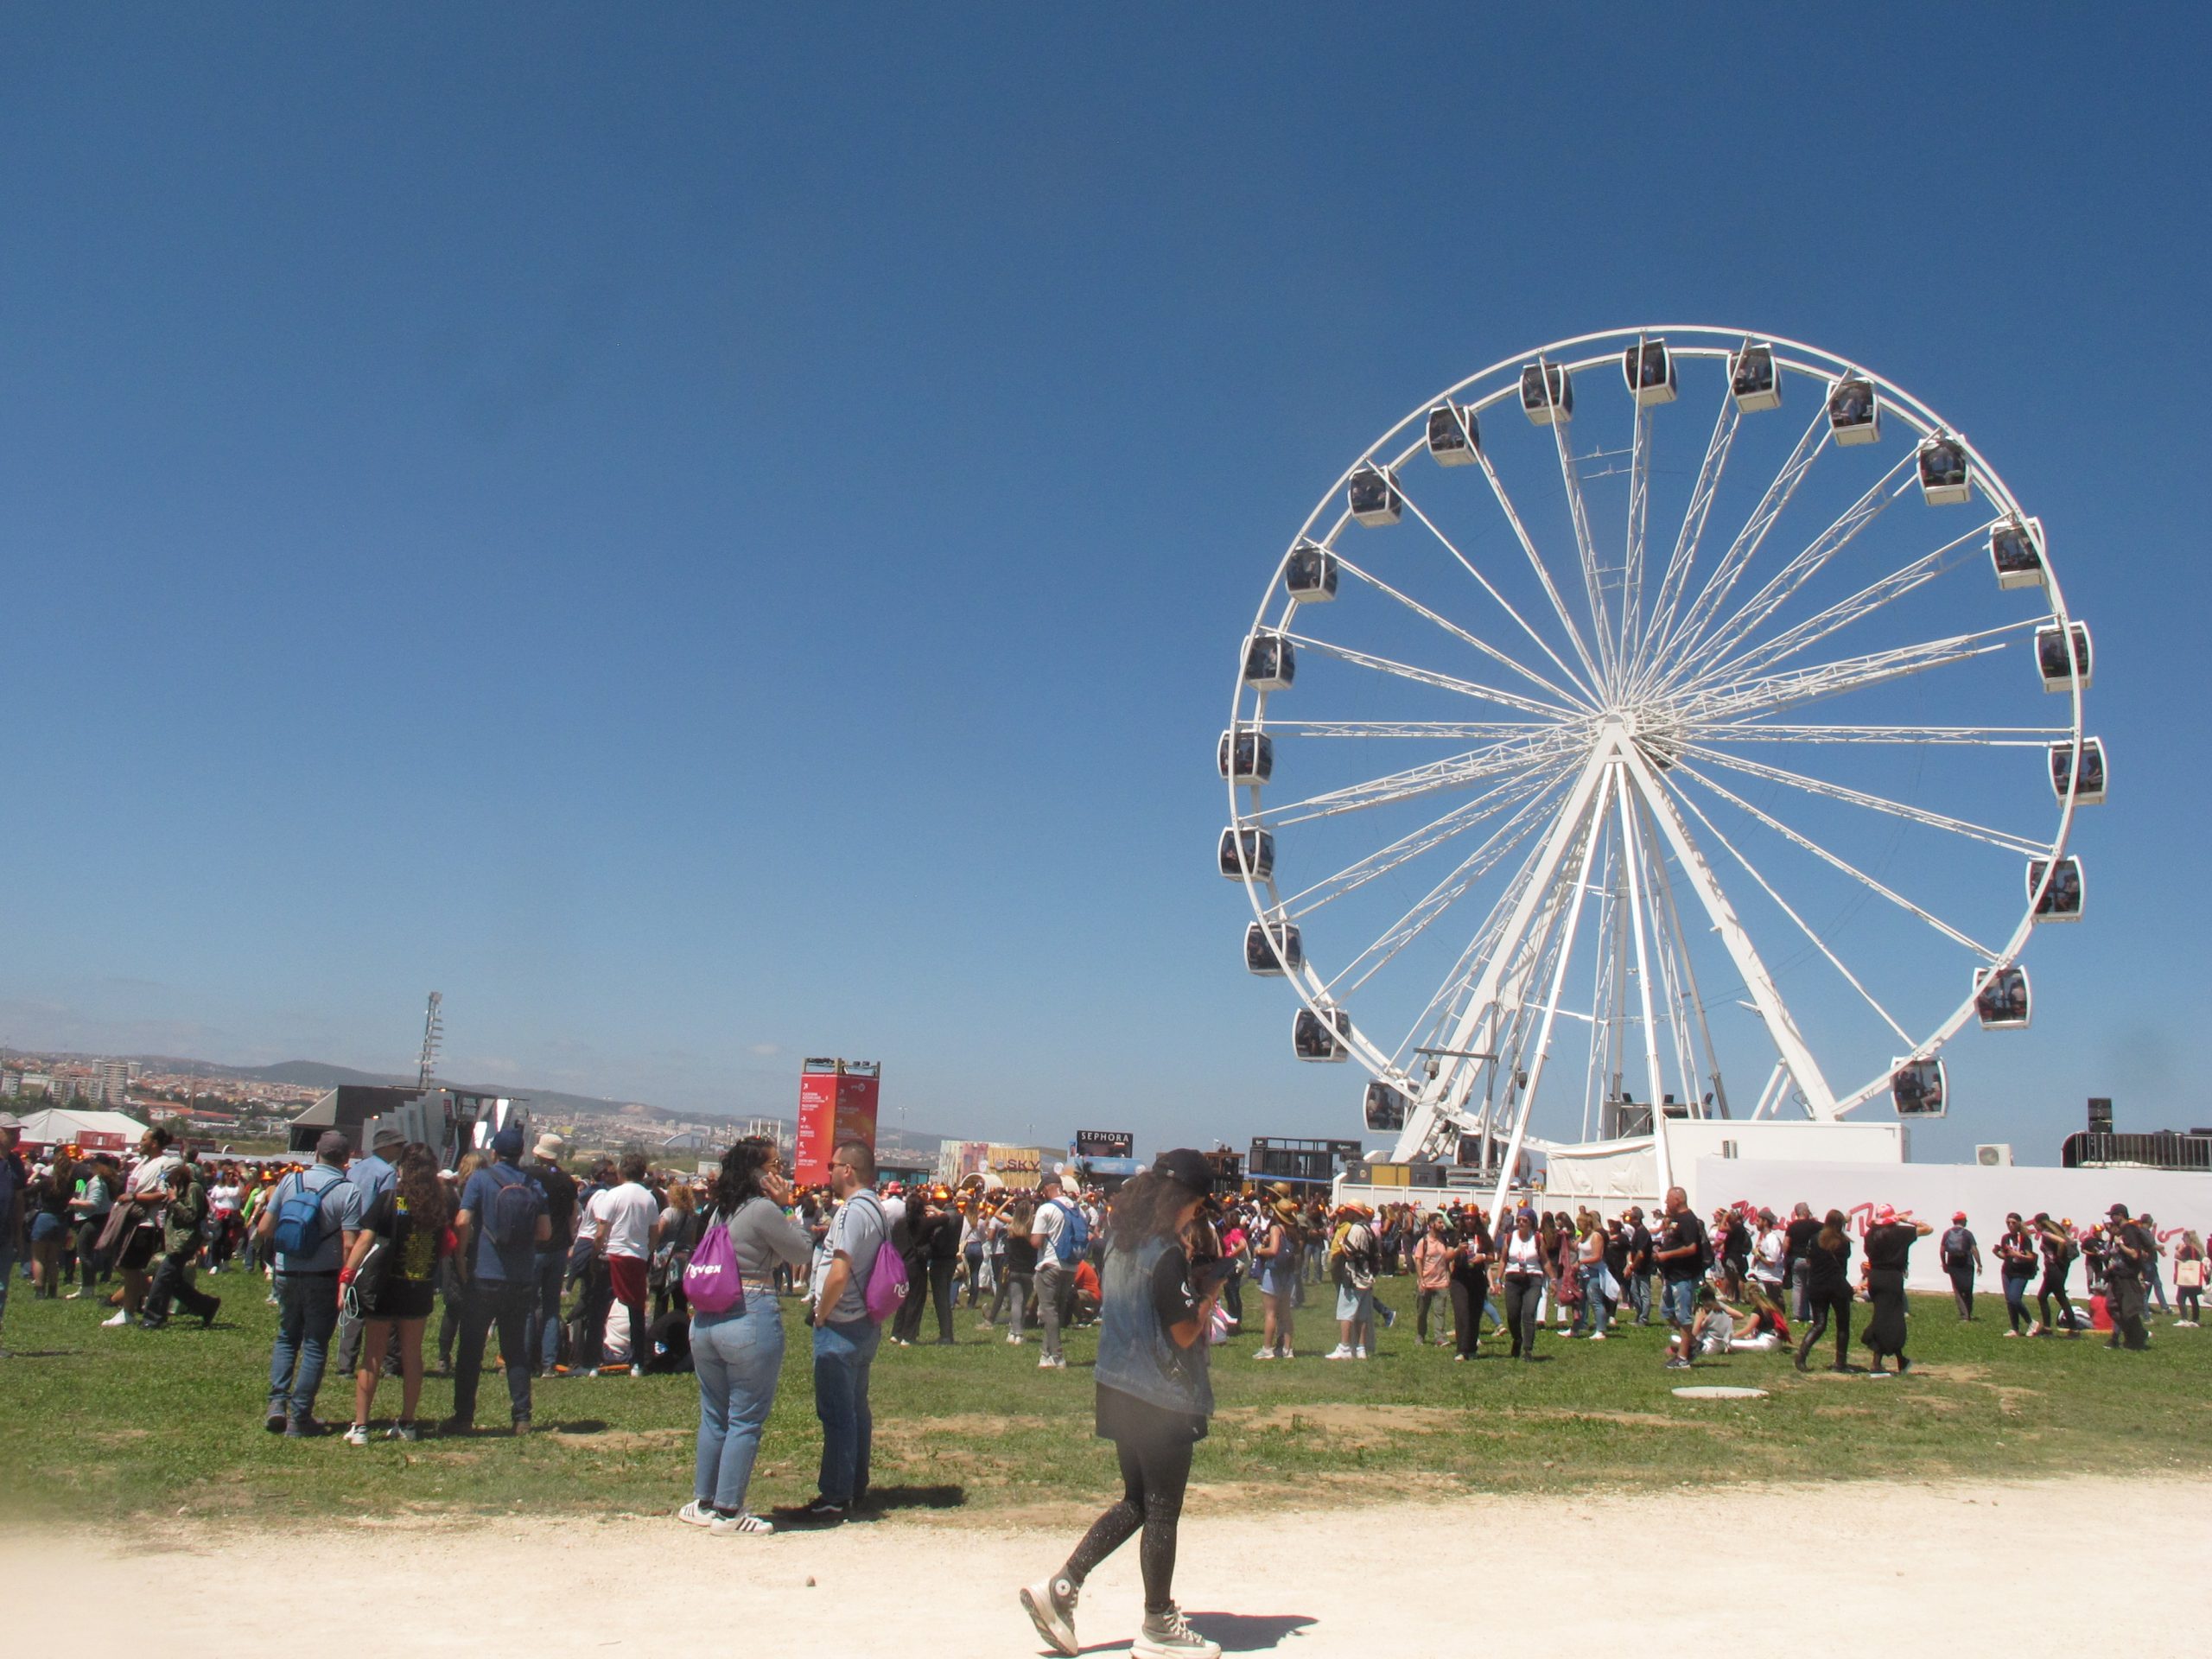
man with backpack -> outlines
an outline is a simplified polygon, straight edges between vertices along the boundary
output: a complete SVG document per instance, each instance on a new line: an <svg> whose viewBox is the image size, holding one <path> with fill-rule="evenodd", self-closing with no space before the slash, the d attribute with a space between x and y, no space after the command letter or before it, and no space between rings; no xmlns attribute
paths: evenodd
<svg viewBox="0 0 2212 1659"><path fill-rule="evenodd" d="M343 1131L325 1130L316 1144L316 1164L285 1175L261 1211L256 1230L274 1249L279 1329L272 1350L264 1427L296 1440L326 1432L312 1414L340 1309L339 1270L361 1224L360 1191L345 1179L350 1145Z"/></svg>
<svg viewBox="0 0 2212 1659"><path fill-rule="evenodd" d="M1967 1226L1966 1211L1955 1211L1952 1226L1944 1233L1939 1243L1939 1260L1953 1286L1958 1317L1962 1321L1972 1321L1974 1289L1980 1265L1979 1243Z"/></svg>
<svg viewBox="0 0 2212 1659"><path fill-rule="evenodd" d="M463 1189L455 1224L461 1244L456 1257L464 1282L461 1316L455 1357L453 1415L442 1425L445 1433L471 1433L487 1332L497 1326L510 1397L513 1433L527 1434L532 1415L531 1364L527 1337L530 1316L537 1298L536 1253L551 1236L546 1196L536 1179L518 1166L524 1146L523 1130L512 1125L500 1130L493 1141L493 1162L476 1170Z"/></svg>
<svg viewBox="0 0 2212 1659"><path fill-rule="evenodd" d="M1038 1298L1042 1330L1042 1351L1039 1363L1040 1369L1066 1369L1061 1342L1062 1325L1071 1319L1073 1296L1072 1276L1075 1263L1088 1254L1089 1224L1082 1211L1061 1198L1061 1175L1048 1168L1041 1173L1038 1186L1039 1197L1032 1223L1032 1240L1036 1249Z"/></svg>
<svg viewBox="0 0 2212 1659"><path fill-rule="evenodd" d="M890 1220L874 1191L875 1160L866 1142L849 1139L834 1147L829 1167L830 1190L839 1201L814 1265L813 1350L816 1408L823 1431L817 1496L805 1505L776 1512L783 1520L818 1527L837 1526L866 1496L869 1482L873 1422L868 1392L871 1365L880 1341L880 1319L895 1306L880 1277L901 1271L900 1257L891 1243Z"/></svg>

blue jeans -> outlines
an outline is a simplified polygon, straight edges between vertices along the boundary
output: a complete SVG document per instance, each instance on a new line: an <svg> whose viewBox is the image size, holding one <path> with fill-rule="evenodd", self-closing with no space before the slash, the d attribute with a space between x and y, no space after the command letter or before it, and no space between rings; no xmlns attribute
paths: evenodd
<svg viewBox="0 0 2212 1659"><path fill-rule="evenodd" d="M834 1503L850 1504L867 1495L872 1439L872 1415L868 1396L869 1373L880 1338L880 1326L864 1319L817 1326L813 1334L814 1377L817 1415L823 1426L823 1441L818 1482L820 1495Z"/></svg>
<svg viewBox="0 0 2212 1659"><path fill-rule="evenodd" d="M509 1393L512 1422L527 1424L532 1414L531 1371L528 1361L527 1327L537 1294L534 1282L486 1280L480 1275L468 1281L464 1289L454 1371L453 1417L464 1426L473 1425L487 1336L496 1325Z"/></svg>
<svg viewBox="0 0 2212 1659"><path fill-rule="evenodd" d="M1635 1271L1630 1273L1624 1285L1627 1303L1635 1314L1635 1322L1640 1325L1649 1324L1650 1310L1650 1280L1647 1272Z"/></svg>
<svg viewBox="0 0 2212 1659"><path fill-rule="evenodd" d="M309 1419L326 1364L329 1342L340 1314L337 1276L334 1271L322 1274L279 1274L275 1280L279 1303L278 1332L272 1349L268 1407L272 1413L282 1408L293 1419Z"/></svg>
<svg viewBox="0 0 2212 1659"><path fill-rule="evenodd" d="M540 1249L536 1256L537 1303L531 1314L525 1345L527 1351L532 1355L539 1375L550 1374L557 1361L562 1322L561 1304L567 1257L566 1247Z"/></svg>
<svg viewBox="0 0 2212 1659"><path fill-rule="evenodd" d="M694 1313L690 1329L691 1354L700 1390L700 1420L696 1442L695 1497L726 1513L743 1513L760 1436L774 1401L785 1343L779 1301L771 1294L748 1287L742 1313Z"/></svg>
<svg viewBox="0 0 2212 1659"><path fill-rule="evenodd" d="M1667 1281L1663 1284L1662 1303L1662 1316L1667 1322L1687 1329L1694 1323L1698 1281L1694 1279Z"/></svg>
<svg viewBox="0 0 2212 1659"><path fill-rule="evenodd" d="M1573 1328L1578 1335L1587 1328L1602 1336L1608 1327L1609 1311L1603 1294L1603 1281L1605 1269L1603 1266L1578 1264L1578 1283L1583 1298Z"/></svg>

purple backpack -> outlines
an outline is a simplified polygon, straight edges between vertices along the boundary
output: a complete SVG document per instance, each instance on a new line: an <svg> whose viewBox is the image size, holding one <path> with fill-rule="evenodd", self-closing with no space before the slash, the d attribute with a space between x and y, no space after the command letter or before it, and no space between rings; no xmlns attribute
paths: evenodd
<svg viewBox="0 0 2212 1659"><path fill-rule="evenodd" d="M743 1285L725 1220L717 1215L684 1268L682 1281L684 1295L693 1309L712 1314L743 1310Z"/></svg>
<svg viewBox="0 0 2212 1659"><path fill-rule="evenodd" d="M905 1261L890 1240L887 1217L877 1202L879 1221L884 1224L885 1233L863 1291L864 1306L870 1319L879 1325L897 1311L908 1292L908 1276Z"/></svg>

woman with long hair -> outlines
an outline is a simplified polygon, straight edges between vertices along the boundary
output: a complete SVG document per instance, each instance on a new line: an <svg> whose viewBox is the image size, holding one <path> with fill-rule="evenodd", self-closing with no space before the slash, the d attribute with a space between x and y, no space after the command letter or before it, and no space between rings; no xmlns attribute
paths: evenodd
<svg viewBox="0 0 2212 1659"><path fill-rule="evenodd" d="M772 1533L773 1522L747 1510L747 1497L761 1433L773 1404L785 1349L785 1335L773 1268L778 1261L798 1266L811 1254L810 1236L783 1213L792 1194L772 1141L748 1136L728 1148L715 1181L706 1229L720 1224L727 1232L742 1289L741 1300L719 1313L693 1308L690 1344L702 1402L696 1448L694 1497L677 1511L680 1519L723 1536Z"/></svg>
<svg viewBox="0 0 2212 1659"><path fill-rule="evenodd" d="M2201 1321L2201 1296L2207 1275L2206 1251L2198 1232L2188 1229L2175 1253L2176 1304L2177 1316L2174 1322L2177 1328L2198 1328Z"/></svg>
<svg viewBox="0 0 2212 1659"><path fill-rule="evenodd" d="M1087 1574L1139 1531L1146 1616L1131 1649L1133 1659L1218 1659L1221 1648L1189 1628L1171 1597L1179 1516L1196 1442L1205 1436L1214 1405L1208 1367L1208 1325L1230 1264L1221 1257L1213 1227L1205 1217L1212 1172L1203 1154L1185 1147L1160 1154L1151 1168L1131 1179L1113 1199L1096 1366L1096 1433L1116 1442L1125 1494L1094 1522L1058 1573L1021 1590L1020 1599L1042 1637L1064 1656L1080 1652L1073 1624L1077 1601Z"/></svg>
<svg viewBox="0 0 2212 1659"><path fill-rule="evenodd" d="M1511 1344L1510 1357L1533 1361L1546 1279L1543 1242L1533 1211L1524 1208L1517 1212L1498 1252L1504 1272L1505 1306Z"/></svg>
<svg viewBox="0 0 2212 1659"><path fill-rule="evenodd" d="M2009 1324L2005 1337L2016 1338L2032 1330L2033 1321L2026 1307L2027 1287L2033 1280L2040 1260L2034 1237L2017 1211L2006 1216L2005 1230L1996 1244Z"/></svg>
<svg viewBox="0 0 2212 1659"><path fill-rule="evenodd" d="M652 1318L659 1319L672 1306L681 1313L690 1312L682 1285L684 1268L704 1230L697 1211L697 1192L688 1180L671 1180L666 1187L666 1206L656 1220L652 1232Z"/></svg>
<svg viewBox="0 0 2212 1659"><path fill-rule="evenodd" d="M1573 1242L1574 1282L1580 1298L1577 1314L1571 1335L1579 1337L1587 1332L1590 1341L1605 1341L1608 1325L1608 1305L1605 1294L1606 1236L1600 1220L1593 1211L1584 1211L1577 1216L1580 1238Z"/></svg>
<svg viewBox="0 0 2212 1659"><path fill-rule="evenodd" d="M1835 1329L1835 1361L1830 1370L1840 1373L1848 1371L1847 1355L1851 1332L1852 1292L1848 1268L1851 1247L1846 1216L1840 1210L1831 1209L1807 1250L1807 1291L1811 1319L1795 1358L1796 1370L1806 1371L1809 1355L1834 1319Z"/></svg>
<svg viewBox="0 0 2212 1659"><path fill-rule="evenodd" d="M1005 1210L1003 1268L998 1275L993 1302L985 1323L995 1327L1002 1311L1011 1305L1008 1344L1020 1345L1024 1340L1025 1322L1034 1298L1036 1270L1036 1244L1030 1230L1036 1206L1034 1198L1026 1195L1014 1198Z"/></svg>
<svg viewBox="0 0 2212 1659"><path fill-rule="evenodd" d="M371 1411L394 1327L398 1332L403 1391L401 1415L385 1438L408 1442L419 1439L416 1419L423 1375L423 1345L425 1325L436 1300L438 1269L449 1248L450 1198L441 1179L436 1160L426 1144L407 1144L400 1154L394 1185L371 1202L340 1277L341 1294L362 1322L361 1359L355 1376L355 1410L345 1439L349 1445L367 1446ZM359 1274L372 1251L380 1249L379 1268L365 1289Z"/></svg>
<svg viewBox="0 0 2212 1659"><path fill-rule="evenodd" d="M1274 1198L1266 1207L1253 1249L1255 1277L1263 1304L1263 1336L1255 1359L1289 1359L1293 1357L1294 1313L1299 1262L1296 1204L1288 1198Z"/></svg>
<svg viewBox="0 0 2212 1659"><path fill-rule="evenodd" d="M1492 1243L1482 1210L1471 1206L1462 1216L1457 1243L1452 1254L1450 1286L1455 1344L1454 1362L1470 1361L1478 1355L1480 1323L1489 1295L1489 1275L1492 1255Z"/></svg>

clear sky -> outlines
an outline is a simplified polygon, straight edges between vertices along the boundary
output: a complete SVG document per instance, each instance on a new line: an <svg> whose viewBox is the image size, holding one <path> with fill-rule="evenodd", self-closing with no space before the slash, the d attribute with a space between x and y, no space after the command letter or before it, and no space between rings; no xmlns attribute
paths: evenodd
<svg viewBox="0 0 2212 1659"><path fill-rule="evenodd" d="M1480 365L1558 336L1649 321L1743 323L1851 354L1910 386L1968 431L2051 527L2071 604L2097 628L2091 723L2113 749L2113 798L2082 818L2090 918L2037 938L2035 1029L1959 1046L1953 1117L1919 1141L1937 1156L2002 1140L2046 1162L2092 1092L2116 1096L2122 1128L2205 1123L2206 759L2206 22L2193 8L1700 10L1688 23L1627 5L1523 20L1510 8L10 8L0 22L0 519L6 596L0 1041L403 1069L430 987L446 993L450 1073L725 1110L790 1110L802 1054L880 1058L887 1115L986 1137L1130 1127L1142 1142L1357 1132L1357 1077L1289 1058L1287 992L1241 971L1244 899L1211 868L1224 806L1212 760L1240 639L1284 544L1329 479L1408 408Z"/></svg>

